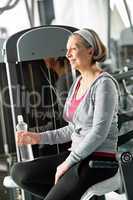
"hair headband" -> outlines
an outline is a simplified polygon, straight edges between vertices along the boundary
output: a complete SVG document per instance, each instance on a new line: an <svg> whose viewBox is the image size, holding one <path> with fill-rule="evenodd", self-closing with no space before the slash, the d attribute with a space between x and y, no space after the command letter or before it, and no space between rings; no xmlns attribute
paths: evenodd
<svg viewBox="0 0 133 200"><path fill-rule="evenodd" d="M92 48L96 49L96 43L93 36L88 30L82 29L74 32L72 33L76 33L83 37L92 47Z"/></svg>

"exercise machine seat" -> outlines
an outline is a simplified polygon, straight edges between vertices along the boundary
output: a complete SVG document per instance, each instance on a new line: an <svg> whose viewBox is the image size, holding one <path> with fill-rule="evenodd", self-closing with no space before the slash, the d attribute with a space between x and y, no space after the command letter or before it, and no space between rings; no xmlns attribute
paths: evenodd
<svg viewBox="0 0 133 200"><path fill-rule="evenodd" d="M80 200L88 200L95 195L97 196L101 196L106 194L107 193L118 190L120 187L121 189L121 182L120 171L118 170L116 174L112 177L96 184L91 186L91 188L90 186L82 196Z"/></svg>

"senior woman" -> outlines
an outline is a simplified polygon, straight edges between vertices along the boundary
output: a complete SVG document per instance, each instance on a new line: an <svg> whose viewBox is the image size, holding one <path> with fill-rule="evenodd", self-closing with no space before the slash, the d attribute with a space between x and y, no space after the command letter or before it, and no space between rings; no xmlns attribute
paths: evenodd
<svg viewBox="0 0 133 200"><path fill-rule="evenodd" d="M81 29L71 34L67 43L67 53L66 55L69 60L72 67L80 72L80 76L75 80L70 89L64 108L64 118L68 123L68 125L60 129L47 131L42 133L35 133L23 131L18 133L18 145L27 144L57 144L72 141L71 148L64 152L57 155L46 156L38 158L32 161L18 163L13 166L12 171L12 176L15 182L22 188L46 200L67 200L80 199L87 188L96 183L109 178L115 175L118 169L117 166L110 168L106 165L102 167L91 167L89 164L91 160L111 161L116 161L117 144L118 134L117 122L118 102L118 85L115 79L109 74L103 71L98 64L106 59L106 49L95 30L85 29Z"/></svg>

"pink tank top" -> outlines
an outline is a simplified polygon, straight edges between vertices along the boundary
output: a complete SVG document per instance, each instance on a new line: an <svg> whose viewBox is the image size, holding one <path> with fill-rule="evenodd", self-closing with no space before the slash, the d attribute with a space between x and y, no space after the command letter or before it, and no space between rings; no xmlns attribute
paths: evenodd
<svg viewBox="0 0 133 200"><path fill-rule="evenodd" d="M78 82L73 95L72 98L71 103L68 109L67 119L68 118L70 120L72 120L74 114L78 106L82 100L85 94L80 97L81 98L76 99L77 93L80 86L80 79L79 82Z"/></svg>

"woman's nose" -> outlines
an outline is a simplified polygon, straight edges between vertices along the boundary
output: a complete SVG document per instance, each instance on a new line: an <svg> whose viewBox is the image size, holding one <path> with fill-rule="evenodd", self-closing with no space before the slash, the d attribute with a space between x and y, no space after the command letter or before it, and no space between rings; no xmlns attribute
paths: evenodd
<svg viewBox="0 0 133 200"><path fill-rule="evenodd" d="M67 58L71 57L70 56L70 52L71 51L67 50L66 55Z"/></svg>

